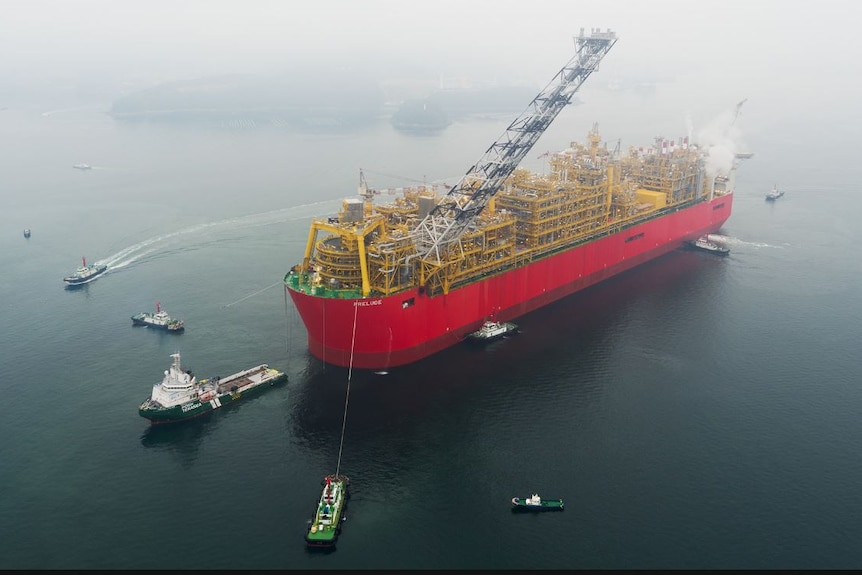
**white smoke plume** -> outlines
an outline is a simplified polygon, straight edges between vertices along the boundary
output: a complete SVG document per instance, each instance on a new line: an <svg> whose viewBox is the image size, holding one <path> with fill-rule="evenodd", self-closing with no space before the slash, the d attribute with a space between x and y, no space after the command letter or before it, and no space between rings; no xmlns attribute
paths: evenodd
<svg viewBox="0 0 862 575"><path fill-rule="evenodd" d="M739 115L740 102L734 110L722 113L698 131L697 141L702 149L707 152L706 165L707 172L712 176L720 174L727 174L733 166L735 155L742 147L742 136L737 122Z"/></svg>

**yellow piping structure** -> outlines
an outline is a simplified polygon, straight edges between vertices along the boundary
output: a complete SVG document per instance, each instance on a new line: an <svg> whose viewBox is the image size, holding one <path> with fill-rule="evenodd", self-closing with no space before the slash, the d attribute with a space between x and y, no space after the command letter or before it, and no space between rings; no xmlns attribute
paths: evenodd
<svg viewBox="0 0 862 575"><path fill-rule="evenodd" d="M355 297L388 296L418 288L422 294L433 296L519 266L593 238L613 234L627 226L706 197L714 187L719 194L732 184L732 170L723 180L720 192L717 179L706 173L704 152L680 140L680 146L666 145L664 138L658 138L655 146L639 152L631 147L625 156L602 145L596 125L583 145L573 141L567 150L550 155L550 174L541 175L517 168L468 231L441 251L439 258L418 258L410 233L437 200L424 189L406 189L401 197L369 210L369 201L359 210L356 201L346 201L338 217L313 221L301 270L304 275L294 281L322 297Z"/></svg>

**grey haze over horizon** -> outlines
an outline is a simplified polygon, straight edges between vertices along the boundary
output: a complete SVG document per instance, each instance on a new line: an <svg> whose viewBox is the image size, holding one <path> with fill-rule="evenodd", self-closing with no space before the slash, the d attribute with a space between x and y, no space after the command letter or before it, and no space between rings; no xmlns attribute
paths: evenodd
<svg viewBox="0 0 862 575"><path fill-rule="evenodd" d="M153 0L145 2L106 0L4 0L0 30L0 108L18 106L108 105L120 96L166 83L227 74L275 76L312 70L320 76L345 78L342 90L350 91L350 78L369 76L376 80L421 79L430 85L442 79L543 86L573 53L573 37L582 28L612 29L621 39L581 91L585 100L599 100L603 91L655 84L666 86L650 101L651 114L668 114L699 126L746 97L746 118L760 129L803 121L831 126L839 118L846 119L833 128L858 133L860 84L855 59L862 51L862 41L855 32L850 3L833 0L815 3L798 0L729 1L711 4L678 0L591 2L552 0L521 1L447 0L412 2L401 0L320 0L314 3L268 0L241 2L230 0Z"/></svg>

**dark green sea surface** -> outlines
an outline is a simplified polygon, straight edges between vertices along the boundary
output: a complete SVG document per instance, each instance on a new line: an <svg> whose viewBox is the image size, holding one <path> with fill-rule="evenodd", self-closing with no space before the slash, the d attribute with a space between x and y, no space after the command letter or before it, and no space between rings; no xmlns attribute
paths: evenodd
<svg viewBox="0 0 862 575"><path fill-rule="evenodd" d="M746 139L755 156L739 168L733 214L719 234L732 251L728 258L680 250L517 320L522 333L484 348L454 347L424 361L383 374L325 366L306 352L305 330L280 282L287 269L301 260L311 216L334 215L344 197L354 197L362 167L374 189L410 185L392 175L453 184L505 129L506 121L458 121L432 137L398 133L387 120L353 131L298 132L269 125L245 129L116 122L100 111L3 110L0 317L0 438L0 569L556 569L862 568L862 382L858 351L862 321L862 259L859 254L862 177L848 146L809 147L805 136L756 123ZM177 351L198 377L221 376L264 362L289 373L287 384L180 426L153 429L136 411ZM597 120L607 140L647 146L657 134L586 97L583 105L565 111L531 154L531 168L542 170L539 153L582 139ZM309 553L302 540L325 476L337 468L351 478L352 497L344 529L333 554ZM153 309L156 301L187 325L182 335L133 327L129 316ZM566 500L565 513L511 514L509 499L533 493ZM61 278L76 268L82 256L111 265L106 275L78 290L65 290ZM764 196L776 182L788 191L779 201L766 203ZM685 131L670 114L663 136ZM86 172L71 167L82 161L94 167Z"/></svg>

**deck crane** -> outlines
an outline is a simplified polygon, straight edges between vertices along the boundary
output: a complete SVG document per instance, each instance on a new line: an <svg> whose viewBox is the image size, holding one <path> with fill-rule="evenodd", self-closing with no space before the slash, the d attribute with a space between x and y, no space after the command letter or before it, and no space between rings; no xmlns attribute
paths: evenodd
<svg viewBox="0 0 862 575"><path fill-rule="evenodd" d="M471 225L559 113L566 106L589 75L598 68L599 63L616 42L616 34L609 30L603 32L594 28L587 37L582 29L576 38L576 54L532 101L524 112L510 124L504 133L448 192L411 233L417 256L427 265L438 267L442 265L450 248L457 246L462 235Z"/></svg>

